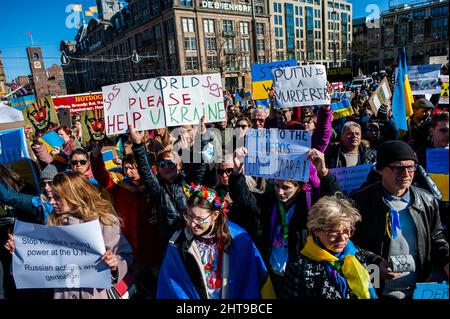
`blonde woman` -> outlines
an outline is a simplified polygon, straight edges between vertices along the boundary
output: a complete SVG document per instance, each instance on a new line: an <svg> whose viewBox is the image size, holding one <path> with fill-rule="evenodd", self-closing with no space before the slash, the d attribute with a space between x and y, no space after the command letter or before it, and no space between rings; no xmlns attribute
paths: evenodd
<svg viewBox="0 0 450 319"><path fill-rule="evenodd" d="M362 219L358 211L349 200L340 195L323 197L314 204L309 212L307 223L307 228L310 234L304 247L298 259L289 261L285 274L285 294L287 298L345 299L376 299L375 290L371 288L369 273L363 265L366 261L366 253L355 246L350 239L354 232L356 223Z"/></svg>
<svg viewBox="0 0 450 319"><path fill-rule="evenodd" d="M120 220L110 203L103 199L95 188L87 179L84 175L76 172L64 172L56 175L53 180L52 191L53 189L53 197L50 202L54 206L54 211L48 218L47 224L51 226L59 226L79 224L99 219L106 250L102 258L111 270L112 279L112 285L114 285L125 277L132 260L132 248L121 233L120 228ZM107 291L105 289L87 288L68 288L64 289L55 289L54 294L54 299L108 299ZM10 238L5 246L9 251L14 252L14 247L13 236L11 234Z"/></svg>

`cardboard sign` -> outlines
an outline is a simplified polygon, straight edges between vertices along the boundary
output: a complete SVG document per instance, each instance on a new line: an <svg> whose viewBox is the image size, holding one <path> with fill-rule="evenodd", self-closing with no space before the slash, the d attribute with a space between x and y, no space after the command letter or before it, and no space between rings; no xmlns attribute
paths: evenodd
<svg viewBox="0 0 450 319"><path fill-rule="evenodd" d="M280 61L267 63L253 64L252 67L252 79L253 99L258 100L267 99L271 90L273 84L272 77L272 69L281 68L291 66L296 66L297 64L296 60L288 60L284 61Z"/></svg>
<svg viewBox="0 0 450 319"><path fill-rule="evenodd" d="M440 76L441 82L441 92L439 102L439 104L444 104L448 105L449 103L449 75L442 75Z"/></svg>
<svg viewBox="0 0 450 319"><path fill-rule="evenodd" d="M302 66L290 67L272 70L275 94L275 108L284 108L306 106L330 104L330 96L327 89L327 80L325 66L321 65L306 65Z"/></svg>
<svg viewBox="0 0 450 319"><path fill-rule="evenodd" d="M227 116L224 104L222 82L220 74L211 74L209 75L179 76L161 78L161 85L163 91L165 115L167 127L185 125L195 125L199 123L202 116L205 116L207 123L221 122L225 120Z"/></svg>
<svg viewBox="0 0 450 319"><path fill-rule="evenodd" d="M105 289L111 287L111 272L109 267L100 259L105 252L105 246L99 222L97 220L80 224L64 226L47 226L16 221L14 231L15 248L12 266L15 283L18 289L33 288L101 288Z"/></svg>
<svg viewBox="0 0 450 319"><path fill-rule="evenodd" d="M372 95L369 100L369 104L371 105L371 108L375 115L376 116L381 105L384 105L387 101L391 99L392 95L389 84L386 78L384 78L380 85L375 91Z"/></svg>
<svg viewBox="0 0 450 319"><path fill-rule="evenodd" d="M245 174L247 175L282 180L306 181L309 180L309 170L310 162L307 158L307 154L311 147L311 132L307 131L293 130L263 129L259 130L253 129L249 129L246 134L246 146L248 151L248 155L245 159Z"/></svg>
<svg viewBox="0 0 450 319"><path fill-rule="evenodd" d="M435 283L417 283L416 288L413 294L413 299L449 299L449 287L448 282L439 283L433 282Z"/></svg>
<svg viewBox="0 0 450 319"><path fill-rule="evenodd" d="M21 161L25 159L29 159L30 157L27 146L26 137L25 138L24 128L16 128L14 129L0 131L0 164L7 163L11 163Z"/></svg>
<svg viewBox="0 0 450 319"><path fill-rule="evenodd" d="M361 186L366 180L369 173L372 167L372 164L366 164L364 165L359 165L351 167L334 168L329 170L336 176L341 186L341 187L345 194L350 194L354 191L359 190Z"/></svg>
<svg viewBox="0 0 450 319"><path fill-rule="evenodd" d="M70 95L54 97L52 98L55 107L58 112L62 109L69 109L71 114L77 113L88 110L94 110L103 109L103 97L102 92L94 92L96 93L91 93Z"/></svg>
<svg viewBox="0 0 450 319"><path fill-rule="evenodd" d="M128 129L128 125L132 125L139 131L165 127L164 116L163 100L161 92L161 78L150 79L111 85L102 88L104 105L105 127L105 132L107 136L126 133Z"/></svg>
<svg viewBox="0 0 450 319"><path fill-rule="evenodd" d="M33 129L33 133L32 134L39 137L52 130L59 126L59 122L53 103L51 96L47 96L34 103L22 109L24 119L26 125L30 125Z"/></svg>

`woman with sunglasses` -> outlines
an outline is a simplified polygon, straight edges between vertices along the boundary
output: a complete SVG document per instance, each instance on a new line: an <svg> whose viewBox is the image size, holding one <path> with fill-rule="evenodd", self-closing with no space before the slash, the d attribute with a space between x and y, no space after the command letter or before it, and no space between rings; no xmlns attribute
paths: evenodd
<svg viewBox="0 0 450 319"><path fill-rule="evenodd" d="M157 298L164 299L260 299L262 295L262 289L267 288L270 292L270 283L264 263L258 251L247 233L235 224L227 221L227 203L221 201L214 191L203 186L190 185L188 192L190 196L184 216L185 227L175 233L170 241L168 248L159 276Z"/></svg>
<svg viewBox="0 0 450 319"><path fill-rule="evenodd" d="M80 173L87 177L90 182L96 187L99 185L97 180L95 179L93 174L89 157L89 153L83 149L79 148L72 151L70 155L69 170ZM93 145L97 145L97 143L93 143Z"/></svg>
<svg viewBox="0 0 450 319"><path fill-rule="evenodd" d="M370 276L363 264L366 264L367 253L354 245L350 239L354 232L355 224L361 220L361 215L348 199L337 195L323 197L314 204L309 212L307 220L307 226L309 234L306 244L301 251L299 258L290 260L287 266L284 278L285 297L290 298L345 299L376 299L375 290L371 287Z"/></svg>
<svg viewBox="0 0 450 319"><path fill-rule="evenodd" d="M111 269L111 284L115 285L123 279L128 272L128 268L133 258L131 247L121 232L120 227L120 219L110 203L101 197L97 189L89 182L85 176L77 172L66 172L57 174L54 178L52 188L53 196L50 202L54 206L54 211L49 217L47 221L47 226L61 226L81 224L87 222L95 220L99 220L106 251L102 257L103 262ZM108 299L108 294L106 289L89 288L59 288L54 290L54 299ZM12 253L14 252L14 237L11 234L5 248Z"/></svg>
<svg viewBox="0 0 450 319"><path fill-rule="evenodd" d="M156 159L156 174L152 169L153 164L143 142L144 132L137 132L134 127L129 126L130 136L133 142L133 153L138 167L142 182L145 186L158 217L159 227L159 237L162 251L165 251L167 244L174 232L181 228L183 223L182 215L186 208L187 201L184 186L191 182L198 183L202 181L206 168L207 164L198 164L194 163L191 165L190 176L185 177L183 173L183 164L180 157L176 151L172 150L164 150L157 154Z"/></svg>
<svg viewBox="0 0 450 319"><path fill-rule="evenodd" d="M255 216L259 223L255 227L261 230L258 236L257 244L266 262L277 296L282 296L283 276L288 259L296 258L300 250L306 242L306 219L310 205L316 201L321 196L339 191L340 187L335 176L329 172L325 164L324 154L313 148L308 155L308 159L313 163L317 170L320 178L320 191L309 198L305 189L305 183L289 180L275 180L273 189L268 189L265 193L261 194L250 191L243 173L243 163L248 151L244 148L235 150L234 165L234 171L230 178L229 186L230 196L235 204L246 208L245 213L249 216Z"/></svg>

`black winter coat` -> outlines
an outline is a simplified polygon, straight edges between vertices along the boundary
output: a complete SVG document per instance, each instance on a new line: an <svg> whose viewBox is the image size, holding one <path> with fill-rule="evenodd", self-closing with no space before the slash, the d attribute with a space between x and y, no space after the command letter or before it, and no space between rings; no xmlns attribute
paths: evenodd
<svg viewBox="0 0 450 319"><path fill-rule="evenodd" d="M336 145L332 145L330 144L325 153L326 165L329 169L333 168L346 167L346 160L342 151L340 144ZM357 164L358 165L368 164L376 162L377 152L375 149L367 148L361 144L359 148L359 160Z"/></svg>

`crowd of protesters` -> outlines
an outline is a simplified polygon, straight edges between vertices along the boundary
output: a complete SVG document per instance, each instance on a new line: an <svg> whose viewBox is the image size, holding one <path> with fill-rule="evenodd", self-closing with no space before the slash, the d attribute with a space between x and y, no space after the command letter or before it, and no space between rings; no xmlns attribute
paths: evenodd
<svg viewBox="0 0 450 319"><path fill-rule="evenodd" d="M84 148L81 144L79 120L71 127L60 127L55 130L64 140L63 146L50 152L27 130L40 170L40 192L27 185L17 173L0 166L0 239L5 246L0 253L0 298L40 297L45 298L109 298L105 290L80 288L55 289L49 293L40 290L22 291L16 289L10 270L11 254L15 248L12 231L15 220L50 225L71 225L99 219L106 250L103 259L111 270L111 285L115 284L131 273L138 291L133 298L198 298L202 299L315 298L342 299L411 298L417 283L433 280L448 280L448 203L426 171L426 149L449 147L449 109L416 95L408 132L399 131L392 115L392 106L389 100L374 114L367 100L380 83L380 78L372 86L354 89L350 97L353 114L333 121L332 102L323 106L274 109L272 92L269 107L261 106L251 99L243 102L239 92L225 92L224 99L227 117L222 123L207 124L203 117L198 125L138 132L130 125L127 135L119 136L124 146L123 154L116 152L116 170L107 170L102 155L103 142L95 142ZM312 144L307 159L311 161L309 181L275 180L245 175L243 164L248 151L243 144L247 130L270 128L312 131ZM339 181L329 169L357 166L363 164L373 165L365 183L348 197L344 196ZM378 267L379 279L371 280L368 269L374 265ZM406 270L398 272L395 261L405 258ZM328 85L330 97L334 90Z"/></svg>

